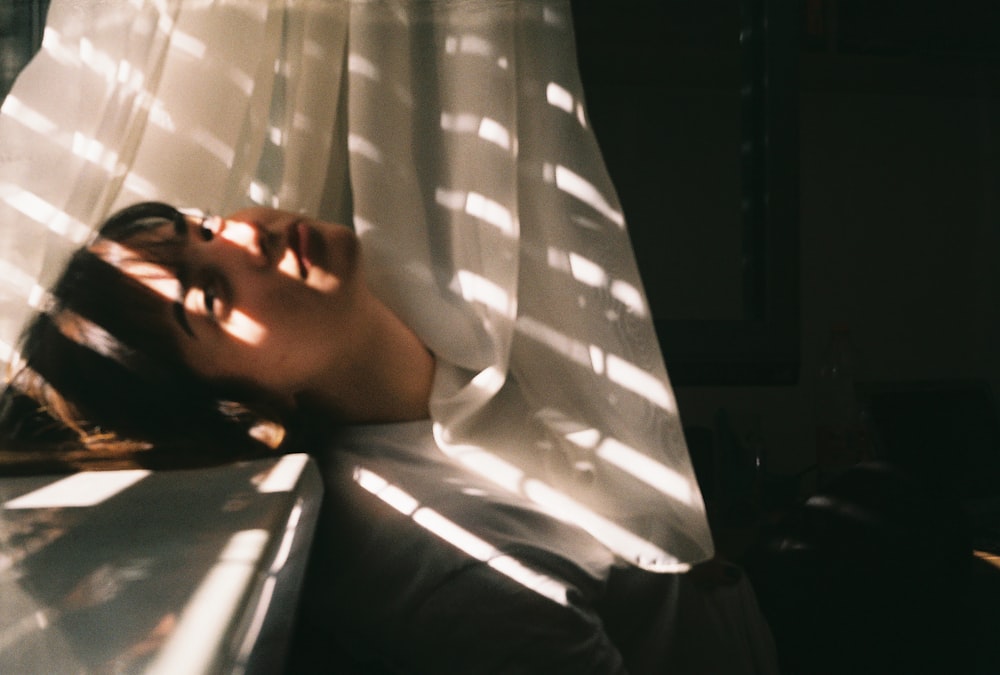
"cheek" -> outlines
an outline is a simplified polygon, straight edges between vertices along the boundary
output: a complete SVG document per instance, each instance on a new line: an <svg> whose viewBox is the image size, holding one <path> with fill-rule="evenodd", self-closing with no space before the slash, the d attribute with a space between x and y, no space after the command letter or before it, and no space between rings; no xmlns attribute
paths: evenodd
<svg viewBox="0 0 1000 675"><path fill-rule="evenodd" d="M280 396L295 389L300 383L303 365L297 362L296 354L284 344L279 344L269 337L258 344L251 345L219 335L211 346L203 345L187 350L185 360L196 373L208 381L222 381L233 380L246 382L271 395Z"/></svg>
<svg viewBox="0 0 1000 675"><path fill-rule="evenodd" d="M239 289L219 326L226 335L248 346L265 348L274 343L283 339L283 335L298 324L315 311L304 301L303 294L289 284L280 279L265 279L250 277L231 280L232 285Z"/></svg>
<svg viewBox="0 0 1000 675"><path fill-rule="evenodd" d="M253 347L262 344L267 341L270 331L264 323L242 310L234 308L220 327L228 337L242 344Z"/></svg>
<svg viewBox="0 0 1000 675"><path fill-rule="evenodd" d="M292 311L283 319L279 319L275 324L268 324L266 335L257 345L245 345L246 361L252 364L252 368L256 370L259 379L266 379L288 387L299 384L322 365L319 350L324 342L316 320L310 315Z"/></svg>
<svg viewBox="0 0 1000 675"><path fill-rule="evenodd" d="M322 370L326 369L338 358L333 345L340 343L343 332L349 331L355 311L351 293L327 294L304 288L297 280L291 284L279 282L248 287L236 298L223 328L228 346L218 360L271 389L288 391L301 385Z"/></svg>
<svg viewBox="0 0 1000 675"><path fill-rule="evenodd" d="M300 341L281 340L268 343L247 354L240 364L233 365L243 371L242 376L273 396L280 398L294 397L309 388L310 382L323 367L322 363L310 349L300 346Z"/></svg>

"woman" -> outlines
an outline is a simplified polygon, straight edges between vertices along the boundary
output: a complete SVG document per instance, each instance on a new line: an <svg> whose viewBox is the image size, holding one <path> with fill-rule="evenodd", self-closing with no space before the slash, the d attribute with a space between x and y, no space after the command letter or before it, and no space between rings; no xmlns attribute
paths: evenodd
<svg viewBox="0 0 1000 675"><path fill-rule="evenodd" d="M5 393L0 428L10 440L52 443L65 464L83 467L91 459L158 466L222 461L290 448L311 450L321 464L327 491L289 671L480 673L771 672L775 663L768 635L747 585L734 568L712 564L687 577L651 574L623 564L592 536L460 466L437 451L427 416L435 360L418 337L364 284L359 243L350 229L271 209L253 208L221 218L187 214L161 203L133 205L109 219L93 243L77 252L53 290L50 305L25 331L19 367Z"/></svg>
<svg viewBox="0 0 1000 675"><path fill-rule="evenodd" d="M277 446L291 420L316 420L302 411L317 408L345 423L401 421L425 417L434 361L417 337L370 293L363 280L357 241L351 229L271 209L251 208L225 218L186 215L167 205L147 202L123 210L108 220L96 240L76 253L52 291L50 307L36 317L22 336L21 365L15 368L4 398L3 426L9 438L25 442L44 439L77 440L96 451L95 457L158 461L165 454L153 445L188 446L192 428L211 441L203 447L223 448L217 460L261 452L266 445ZM31 424L24 420L25 396L41 405Z"/></svg>

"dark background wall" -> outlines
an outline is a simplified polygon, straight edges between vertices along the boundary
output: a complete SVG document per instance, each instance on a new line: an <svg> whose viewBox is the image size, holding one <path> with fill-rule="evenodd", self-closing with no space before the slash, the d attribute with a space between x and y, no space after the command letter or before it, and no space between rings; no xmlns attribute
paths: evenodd
<svg viewBox="0 0 1000 675"><path fill-rule="evenodd" d="M797 237L799 372L792 384L751 383L738 386L675 386L685 423L718 432L719 410L726 411L737 434L765 445L772 470L796 472L815 463L814 381L834 324L848 324L860 357L858 379L881 381L984 379L1000 392L1000 44L1000 11L997 4L971 1L791 0L771 4L793 14L796 36ZM593 121L632 231L654 314L679 319L740 316L740 192L740 0L724 0L603 3L574 1L582 70ZM668 356L671 335L660 333Z"/></svg>
<svg viewBox="0 0 1000 675"><path fill-rule="evenodd" d="M0 5L0 100L6 95L18 73L28 62L40 45L49 0L4 0Z"/></svg>

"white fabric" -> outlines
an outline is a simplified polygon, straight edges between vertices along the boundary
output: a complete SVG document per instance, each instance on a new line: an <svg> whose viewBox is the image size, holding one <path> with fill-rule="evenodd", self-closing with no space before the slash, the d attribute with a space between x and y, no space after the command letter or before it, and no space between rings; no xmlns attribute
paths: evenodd
<svg viewBox="0 0 1000 675"><path fill-rule="evenodd" d="M569 3L564 0L121 0L53 0L42 52L19 78L0 115L1 339L9 348L31 305L38 306L65 257L111 210L141 199L158 199L221 213L254 202L345 221L352 217L366 248L372 287L414 328L439 357L431 409L441 450L517 494L583 526L627 560L649 569L671 572L713 555L711 539L622 215L587 119L576 67Z"/></svg>

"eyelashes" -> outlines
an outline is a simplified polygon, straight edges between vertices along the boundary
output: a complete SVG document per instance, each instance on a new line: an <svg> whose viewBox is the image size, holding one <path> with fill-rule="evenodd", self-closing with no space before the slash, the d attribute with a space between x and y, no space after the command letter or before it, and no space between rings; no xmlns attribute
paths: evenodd
<svg viewBox="0 0 1000 675"><path fill-rule="evenodd" d="M201 297L193 298L195 306L204 311L209 318L216 322L225 318L228 293L224 282L220 277L213 275L198 283L190 289L189 293L196 294Z"/></svg>
<svg viewBox="0 0 1000 675"><path fill-rule="evenodd" d="M196 315L203 315L214 324L221 324L228 318L229 294L227 285L224 280L219 277L213 275L197 281L186 287L183 300L176 301L173 309L177 320L183 330L188 334L195 338L195 332L192 328L189 313L193 310Z"/></svg>
<svg viewBox="0 0 1000 675"><path fill-rule="evenodd" d="M202 288L202 302L203 308L208 316L215 320L219 320L218 311L217 294L209 287Z"/></svg>

